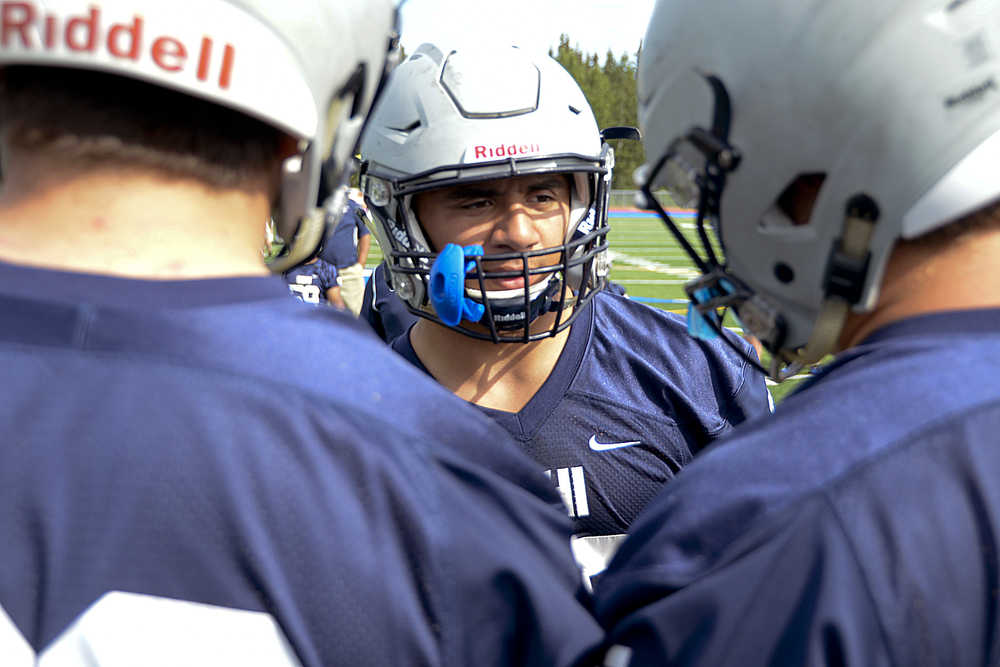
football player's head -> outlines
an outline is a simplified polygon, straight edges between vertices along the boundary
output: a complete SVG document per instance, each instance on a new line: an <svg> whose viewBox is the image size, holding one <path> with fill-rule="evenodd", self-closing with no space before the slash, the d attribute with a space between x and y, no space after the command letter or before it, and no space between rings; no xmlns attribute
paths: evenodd
<svg viewBox="0 0 1000 667"><path fill-rule="evenodd" d="M607 274L607 211L613 152L602 139L588 102L572 77L552 58L532 58L516 47L444 52L426 43L395 70L362 138L362 184L379 243L384 250L393 285L412 312L473 337L498 342L526 342L550 336L566 328L604 282Z"/></svg>
<svg viewBox="0 0 1000 667"><path fill-rule="evenodd" d="M770 374L780 376L798 364L814 362L835 348L849 310L863 311L875 305L888 256L897 240L914 238L993 202L1000 194L1000 84L996 72L1000 34L1000 6L995 2L910 0L820 2L816 0L662 0L656 3L643 47L638 70L639 116L648 162L636 176L648 194L665 186L679 203L698 207L702 255L687 247L704 275L687 287L699 313L728 305L776 358ZM713 234L721 241L723 254L710 251ZM661 207L659 212L678 233Z"/></svg>
<svg viewBox="0 0 1000 667"><path fill-rule="evenodd" d="M40 151L70 147L77 162L112 155L122 163L147 164L155 153L168 171L224 187L230 185L215 167L242 160L273 165L279 200L273 213L281 236L291 241L290 251L271 267L279 272L308 258L323 234L323 215L315 207L322 164L327 164L332 184L345 184L362 125L382 79L396 52L396 12L389 0L324 1L320 0L200 0L181 12L170 2L154 0L28 0L5 3L1 14L3 43L0 53L6 145ZM46 85L70 102L87 99L86 111L63 107L53 122L31 116L32 93ZM234 151L222 141L220 150L203 148L217 133L243 139L267 136L269 141L254 142L255 150ZM155 117L144 124L140 113L122 126L96 122L100 114L135 107ZM172 131L170 126L197 127L201 117L208 128L186 134Z"/></svg>

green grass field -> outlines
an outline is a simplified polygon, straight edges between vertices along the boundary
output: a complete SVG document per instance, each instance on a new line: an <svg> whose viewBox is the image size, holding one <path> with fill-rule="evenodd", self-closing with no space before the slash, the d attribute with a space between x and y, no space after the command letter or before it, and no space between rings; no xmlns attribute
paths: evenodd
<svg viewBox="0 0 1000 667"><path fill-rule="evenodd" d="M611 280L623 285L630 296L638 300L653 299L648 305L683 314L687 309L683 285L697 274L690 260L659 218L612 217L609 240L612 256ZM801 378L788 380L778 385L769 385L774 401L779 401L800 382ZM373 269L381 260L382 254L374 241L366 264ZM681 220L681 227L688 239L698 248L693 223ZM669 300L685 300L684 303L673 303ZM736 324L727 320L727 326Z"/></svg>

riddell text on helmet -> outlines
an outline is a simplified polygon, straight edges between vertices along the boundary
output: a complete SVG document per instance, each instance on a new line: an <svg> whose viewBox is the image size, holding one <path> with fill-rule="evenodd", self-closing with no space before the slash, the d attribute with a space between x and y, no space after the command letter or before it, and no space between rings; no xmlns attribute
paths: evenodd
<svg viewBox="0 0 1000 667"><path fill-rule="evenodd" d="M516 157L520 155L526 155L535 154L540 152L540 145L536 143L522 143L505 145L501 144L493 146L479 145L474 145L472 149L473 153L473 159L493 159L509 157Z"/></svg>
<svg viewBox="0 0 1000 667"><path fill-rule="evenodd" d="M63 46L67 51L96 53L103 49L112 57L125 60L139 61L147 52L155 65L168 72L179 72L195 62L197 80L207 81L212 73L212 53L214 45L212 38L203 36L198 47L197 56L179 39L164 35L147 35L143 16L135 14L129 22L112 23L105 28L100 7L91 6L85 14L63 17L50 13L41 13L34 2L1 2L0 7L0 46L5 49L20 44L22 48L53 50ZM229 89L235 56L235 48L228 43L223 46L217 85L223 89Z"/></svg>

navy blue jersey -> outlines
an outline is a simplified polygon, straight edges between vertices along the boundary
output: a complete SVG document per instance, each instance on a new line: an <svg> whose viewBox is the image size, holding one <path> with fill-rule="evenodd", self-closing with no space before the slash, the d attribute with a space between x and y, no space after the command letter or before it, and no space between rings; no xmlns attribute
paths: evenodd
<svg viewBox="0 0 1000 667"><path fill-rule="evenodd" d="M645 510L596 589L599 616L611 631L611 642L631 648L633 664L706 664L987 665L998 661L1000 563L1000 309L927 315L890 324L842 355L781 404L772 419L753 422L702 455Z"/></svg>
<svg viewBox="0 0 1000 667"><path fill-rule="evenodd" d="M330 227L328 223L328 229L321 254L321 258L339 268L344 268L355 264L358 260L358 240L370 233L363 221L367 214L361 206L352 200L348 198L345 212L336 226ZM328 214L328 221L332 217Z"/></svg>
<svg viewBox="0 0 1000 667"><path fill-rule="evenodd" d="M768 394L763 377L720 340L708 342L691 339L682 318L602 290L572 326L564 350L546 382L518 414L479 407L510 432L530 456L543 465L558 488L574 522L574 532L578 537L623 535L637 514L697 452L744 420L770 414ZM405 335L394 341L393 348L423 369ZM733 334L728 334L745 348L747 344Z"/></svg>
<svg viewBox="0 0 1000 667"><path fill-rule="evenodd" d="M567 664L599 640L599 630L579 597L582 586L568 546L570 522L551 505L558 498L545 477L499 428L395 356L357 320L334 309L305 309L290 299L280 278L139 281L0 265L0 361L4 374L0 414L0 536L0 651L6 664L34 664L32 655L42 652L60 664L143 663L150 654L165 664L444 665Z"/></svg>
<svg viewBox="0 0 1000 667"><path fill-rule="evenodd" d="M608 280L605 284L605 289L611 292L620 296L626 296L626 290L624 286L620 284Z"/></svg>
<svg viewBox="0 0 1000 667"><path fill-rule="evenodd" d="M314 261L296 266L283 274L285 280L291 293L301 301L312 304L328 303L327 296L327 290L338 286L336 267L322 259L318 258Z"/></svg>
<svg viewBox="0 0 1000 667"><path fill-rule="evenodd" d="M360 319L368 322L377 335L388 343L401 335L418 319L392 289L385 263L380 263L366 282L362 305L359 315Z"/></svg>

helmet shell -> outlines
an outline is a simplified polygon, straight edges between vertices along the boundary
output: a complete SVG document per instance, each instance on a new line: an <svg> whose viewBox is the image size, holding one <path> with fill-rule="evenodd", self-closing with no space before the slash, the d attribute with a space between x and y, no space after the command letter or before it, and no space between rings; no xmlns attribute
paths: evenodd
<svg viewBox="0 0 1000 667"><path fill-rule="evenodd" d="M845 207L855 194L868 194L881 211L870 242L871 261L856 309L873 308L889 253L896 239L915 237L993 201L1000 195L1000 180L993 175L1000 153L1000 78L996 48L1000 45L1000 4L993 2L935 2L928 0L887 0L875 3L858 0L660 0L655 7L645 40L638 71L639 119L650 165L655 165L674 140L694 126L710 126L714 99L703 75L714 74L726 87L733 107L729 142L743 154L740 166L729 175L721 199L719 229L729 271L779 310L787 325L786 348L796 348L808 342L825 297L824 280L831 249L843 232ZM806 224L794 224L776 202L798 175L823 174L823 183Z"/></svg>
<svg viewBox="0 0 1000 667"><path fill-rule="evenodd" d="M350 163L364 119L384 70L395 25L395 11L389 0L356 0L349 2L325 2L321 0L203 0L174 3L145 0L26 0L3 4L0 66L15 64L89 69L130 77L221 105L263 121L300 141L300 153L286 164L280 211L276 214L280 235L291 240L301 220L314 209L322 162L330 159L333 176L339 180ZM314 246L320 235L311 233L308 245Z"/></svg>

